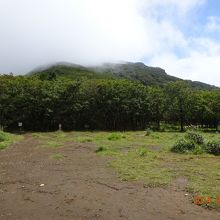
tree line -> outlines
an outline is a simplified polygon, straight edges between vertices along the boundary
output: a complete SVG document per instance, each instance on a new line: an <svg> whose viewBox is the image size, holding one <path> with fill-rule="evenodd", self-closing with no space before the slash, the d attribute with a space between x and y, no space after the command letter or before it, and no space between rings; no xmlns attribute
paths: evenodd
<svg viewBox="0 0 220 220"><path fill-rule="evenodd" d="M52 77L48 80L42 79L32 76L16 76L2 75L0 78L0 126L6 130L16 130L20 121L23 125L23 129L34 131L50 131L58 129L58 124L62 124L62 128L66 130L132 130L145 129L151 126L160 131L161 127L161 122L171 124L179 125L181 132L186 125L198 125L210 128L218 129L220 118L220 90L197 90L192 88L185 82L181 81L169 83L164 87L152 86L145 86L136 82L123 79L91 79L71 80L65 77L56 80Z"/></svg>

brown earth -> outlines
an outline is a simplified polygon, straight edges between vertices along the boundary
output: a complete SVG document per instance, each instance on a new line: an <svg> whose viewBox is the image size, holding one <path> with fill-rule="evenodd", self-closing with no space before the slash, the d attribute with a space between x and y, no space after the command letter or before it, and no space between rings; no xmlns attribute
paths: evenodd
<svg viewBox="0 0 220 220"><path fill-rule="evenodd" d="M106 167L107 158L98 156L95 152L95 146L91 144L86 144L68 143L65 147L56 149L46 148L39 147L37 139L29 135L25 135L24 140L14 144L10 147L4 150L0 151L0 219L19 220L45 220L49 219L58 220L62 219L81 220L125 220L123 219L134 220L174 219L199 220L220 219L220 213L214 210L210 210L194 205L186 195L183 189L174 186L166 188L145 188L142 183L126 182L121 182L117 177L113 170ZM64 159L60 161L48 158L55 153L60 153L64 155ZM181 179L176 182L184 185L187 180Z"/></svg>

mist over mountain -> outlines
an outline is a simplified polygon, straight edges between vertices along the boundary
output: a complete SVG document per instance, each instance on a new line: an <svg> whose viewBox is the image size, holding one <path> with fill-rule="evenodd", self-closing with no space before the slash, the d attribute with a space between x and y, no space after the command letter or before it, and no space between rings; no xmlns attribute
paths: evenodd
<svg viewBox="0 0 220 220"><path fill-rule="evenodd" d="M118 64L114 63L106 63L99 66L84 66L66 62L58 62L56 63L50 64L38 67L31 71L28 75L33 75L43 78L41 79L46 79L50 76L62 77L66 77L74 79L78 79L85 78L90 79L95 78L93 79L102 78L125 78L125 79L137 81L145 85L151 86L152 85L164 86L170 82L175 82L183 79L178 78L167 74L165 70L161 68L157 67L153 67L147 66L143 63L139 62L134 63L130 62L126 62ZM194 81L188 80L183 80L188 82L192 87L199 89L214 89L218 87L201 82Z"/></svg>

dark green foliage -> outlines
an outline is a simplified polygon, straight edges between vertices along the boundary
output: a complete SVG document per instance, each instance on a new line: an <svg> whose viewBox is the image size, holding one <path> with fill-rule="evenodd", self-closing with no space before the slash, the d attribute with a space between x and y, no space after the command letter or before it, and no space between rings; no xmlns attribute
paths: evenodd
<svg viewBox="0 0 220 220"><path fill-rule="evenodd" d="M0 131L0 142L2 142L6 140L7 138L6 139L6 134L4 132Z"/></svg>
<svg viewBox="0 0 220 220"><path fill-rule="evenodd" d="M127 138L125 136L117 133L112 133L108 138L108 140L113 141L119 140L123 138Z"/></svg>
<svg viewBox="0 0 220 220"><path fill-rule="evenodd" d="M195 149L195 145L192 141L184 139L181 139L179 140L175 143L171 149L172 152L181 153L189 152L194 150Z"/></svg>
<svg viewBox="0 0 220 220"><path fill-rule="evenodd" d="M113 79L117 77L111 74L105 73L107 74L101 74L88 68L81 66L73 65L75 66L61 65L55 65L43 70L36 70L29 74L29 76L33 76L42 80L50 80L60 78L68 78L73 80L88 79Z"/></svg>
<svg viewBox="0 0 220 220"><path fill-rule="evenodd" d="M101 146L97 148L95 152L96 152L96 153L105 151L105 148L102 146Z"/></svg>
<svg viewBox="0 0 220 220"><path fill-rule="evenodd" d="M220 140L218 141L209 141L206 145L206 149L208 153L216 155L220 155Z"/></svg>
<svg viewBox="0 0 220 220"><path fill-rule="evenodd" d="M147 130L146 128L146 131L145 136L149 136L152 132L152 130L148 128Z"/></svg>
<svg viewBox="0 0 220 220"><path fill-rule="evenodd" d="M192 99L193 95L192 94L193 92L189 85L181 81L177 81L179 82L167 84L166 88L167 112L167 117L171 122L175 122L177 121L179 122L181 127L181 131L184 131L184 126L186 123L190 118L190 112L193 107L194 103L194 100Z"/></svg>
<svg viewBox="0 0 220 220"><path fill-rule="evenodd" d="M197 155L202 154L207 152L204 146L205 145L196 145L195 149L193 150L193 154Z"/></svg>
<svg viewBox="0 0 220 220"><path fill-rule="evenodd" d="M192 141L196 144L204 144L204 137L200 134L197 132L187 132L185 136L186 136L186 138Z"/></svg>
<svg viewBox="0 0 220 220"><path fill-rule="evenodd" d="M171 150L171 151L179 153L192 152L195 154L200 154L205 153L204 143L204 139L202 135L197 132L192 131L189 131L185 134L185 138L180 140L175 143Z"/></svg>
<svg viewBox="0 0 220 220"><path fill-rule="evenodd" d="M18 122L23 122L22 130L43 131L58 130L58 126L61 122L63 130L143 130L148 127L157 130L165 129L164 125L173 125L172 129L179 129L180 124L183 131L185 125L195 124L210 129L218 129L220 117L220 90L206 91L194 90L187 84L181 81L166 84L165 88L156 86L148 87L140 83L133 81L124 79L111 73L103 73L104 70L100 71L77 66L73 67L56 66L32 75L24 76L0 76L0 128L4 127L4 130L14 130L18 129ZM144 73L146 67L142 64L136 64L131 75L140 67ZM154 70L159 72L159 76L166 76L166 73L159 69ZM123 66L127 72L132 69L130 64Z"/></svg>
<svg viewBox="0 0 220 220"><path fill-rule="evenodd" d="M209 141L206 143L204 143L204 139L202 135L196 132L187 132L186 136L185 134L185 139L182 139L176 142L171 149L171 151L178 153L193 152L191 153L197 154L208 153L216 155L220 155L220 141L215 140Z"/></svg>
<svg viewBox="0 0 220 220"><path fill-rule="evenodd" d="M32 71L29 75L33 75L43 80L50 80L56 78L60 78L67 77L74 80L79 79L109 79L122 78L130 80L139 82L147 86L160 86L165 87L168 83L180 81L182 79L168 75L163 69L156 67L150 67L140 62L136 63L128 63L130 62L122 64L106 64L102 66L92 67L86 67L73 64L69 63L58 63L51 66L36 69L36 70ZM190 86L197 89L216 89L216 87L203 83L199 82L187 81Z"/></svg>

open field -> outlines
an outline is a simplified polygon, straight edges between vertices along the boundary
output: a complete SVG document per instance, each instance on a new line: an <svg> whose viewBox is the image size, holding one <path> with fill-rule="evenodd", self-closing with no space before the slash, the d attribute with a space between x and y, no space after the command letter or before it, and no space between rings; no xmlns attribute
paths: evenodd
<svg viewBox="0 0 220 220"><path fill-rule="evenodd" d="M170 152L170 149L176 140L184 136L184 133L162 132L150 132L147 136L145 130L135 132L67 132L33 133L25 134L22 140L18 141L0 152L0 219L131 219L220 219L220 204L216 203L216 197L220 196L220 157L208 154L179 154ZM203 204L203 207L193 204L193 196L204 196L212 198L212 202L207 205ZM220 138L218 133L204 133L205 138L209 140Z"/></svg>

